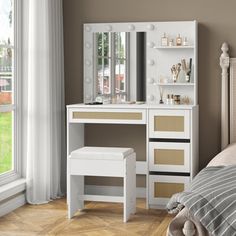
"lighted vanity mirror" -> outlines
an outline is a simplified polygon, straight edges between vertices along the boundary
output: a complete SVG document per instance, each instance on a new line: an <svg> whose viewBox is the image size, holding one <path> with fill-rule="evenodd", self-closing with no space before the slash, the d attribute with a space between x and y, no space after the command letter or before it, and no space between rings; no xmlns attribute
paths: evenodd
<svg viewBox="0 0 236 236"><path fill-rule="evenodd" d="M138 32L134 29L130 30L126 23L117 23L113 24L88 24L84 25L84 101L89 102L93 101L99 96L111 101L115 98L118 102L131 101L145 101L146 96L145 92L146 88L146 32Z"/></svg>
<svg viewBox="0 0 236 236"><path fill-rule="evenodd" d="M173 95L177 96L176 104L197 104L197 21L179 21L173 22L147 22L113 23L106 23L84 24L84 103L93 101L97 98L106 97L111 101L113 97L118 98L118 103L123 100L130 101L145 101L149 104L171 104L169 97ZM186 76L188 72L189 65L191 68L190 75ZM173 68L177 68L178 74L175 75Z"/></svg>
<svg viewBox="0 0 236 236"><path fill-rule="evenodd" d="M117 100L119 102L130 100L144 100L145 59L145 55L144 44L145 34L141 32L136 33L136 32L98 32L94 34L94 50L95 48L94 57L94 77L95 89L94 93L96 97L99 96Z"/></svg>

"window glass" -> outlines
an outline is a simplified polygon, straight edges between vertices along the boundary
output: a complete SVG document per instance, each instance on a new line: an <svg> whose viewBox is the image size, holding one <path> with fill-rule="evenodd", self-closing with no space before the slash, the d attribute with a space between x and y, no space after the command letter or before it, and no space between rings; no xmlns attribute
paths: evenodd
<svg viewBox="0 0 236 236"><path fill-rule="evenodd" d="M13 1L11 0L0 0L0 29L1 27L0 34L0 44L9 45L13 45L14 35L13 28L14 30L13 23L14 22L13 15Z"/></svg>
<svg viewBox="0 0 236 236"><path fill-rule="evenodd" d="M126 70L125 60L116 60L115 73L116 71L115 75L116 79L116 93L118 93L125 92L126 88L125 84L126 80L125 76L126 76L125 70Z"/></svg>
<svg viewBox="0 0 236 236"><path fill-rule="evenodd" d="M95 45L97 53L96 54L97 65L96 66L97 90L97 95L103 95L112 97L116 97L121 94L122 98L126 98L127 88L127 83L126 85L127 77L127 37L128 33L124 32L102 32L96 33L96 37Z"/></svg>
<svg viewBox="0 0 236 236"><path fill-rule="evenodd" d="M97 55L100 57L105 56L103 57L108 57L109 55L109 43L110 39L108 38L110 38L109 33L98 33L97 38Z"/></svg>
<svg viewBox="0 0 236 236"><path fill-rule="evenodd" d="M3 105L12 104L12 95L13 89L12 91L13 81L13 70L12 66L13 58L13 49L11 48L5 47L1 47L0 50L0 105Z"/></svg>
<svg viewBox="0 0 236 236"><path fill-rule="evenodd" d="M126 56L126 32L118 32L116 33L115 34L115 50L116 58L125 58Z"/></svg>
<svg viewBox="0 0 236 236"><path fill-rule="evenodd" d="M13 123L12 112L0 112L0 174L12 170L13 168L12 154L13 138L12 132L13 130L12 125Z"/></svg>
<svg viewBox="0 0 236 236"><path fill-rule="evenodd" d="M16 166L14 155L14 145L15 145L13 137L16 135L15 130L16 130L15 125L15 106L11 106L14 104L14 78L14 55L14 24L14 4L14 0L0 0L0 175L4 174L11 171L17 171L13 168Z"/></svg>

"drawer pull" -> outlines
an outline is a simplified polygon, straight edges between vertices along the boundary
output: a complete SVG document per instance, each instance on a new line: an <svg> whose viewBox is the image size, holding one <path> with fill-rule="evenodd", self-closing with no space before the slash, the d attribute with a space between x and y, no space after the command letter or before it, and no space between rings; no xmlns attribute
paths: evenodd
<svg viewBox="0 0 236 236"><path fill-rule="evenodd" d="M154 131L169 132L184 132L184 116L154 116Z"/></svg>
<svg viewBox="0 0 236 236"><path fill-rule="evenodd" d="M154 164L157 165L184 165L184 150L170 149L155 149L154 152Z"/></svg>
<svg viewBox="0 0 236 236"><path fill-rule="evenodd" d="M157 198L170 198L173 194L184 191L184 183L173 183L159 182L155 182L154 185L154 197Z"/></svg>

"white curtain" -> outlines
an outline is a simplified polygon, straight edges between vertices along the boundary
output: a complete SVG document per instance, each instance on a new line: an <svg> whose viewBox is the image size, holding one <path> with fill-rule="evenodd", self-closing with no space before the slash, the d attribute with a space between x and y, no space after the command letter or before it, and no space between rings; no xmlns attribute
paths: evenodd
<svg viewBox="0 0 236 236"><path fill-rule="evenodd" d="M64 104L64 100L63 39L62 0L25 0L25 9L27 9L28 15L25 19L27 19L28 24L23 31L27 35L23 54L26 52L24 64L26 69L23 74L27 77L24 87L27 88L26 94L24 99L27 100L26 110L24 115L26 130L25 146L26 162L26 169L27 189L26 191L27 201L32 204L42 204L61 196L60 178L61 174L61 161L65 156L65 148Z"/></svg>

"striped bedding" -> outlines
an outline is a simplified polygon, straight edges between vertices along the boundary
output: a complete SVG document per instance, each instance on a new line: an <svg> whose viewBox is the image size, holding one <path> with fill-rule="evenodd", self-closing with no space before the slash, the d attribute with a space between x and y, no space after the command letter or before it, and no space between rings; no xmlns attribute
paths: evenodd
<svg viewBox="0 0 236 236"><path fill-rule="evenodd" d="M211 235L231 236L236 235L236 165L232 165L230 166L213 166L207 167L200 172L194 179L188 192L184 192L173 195L169 202L167 206L169 213L176 213L185 207L189 210L191 214L197 218L208 231Z"/></svg>

